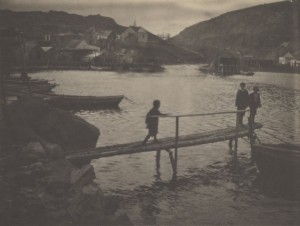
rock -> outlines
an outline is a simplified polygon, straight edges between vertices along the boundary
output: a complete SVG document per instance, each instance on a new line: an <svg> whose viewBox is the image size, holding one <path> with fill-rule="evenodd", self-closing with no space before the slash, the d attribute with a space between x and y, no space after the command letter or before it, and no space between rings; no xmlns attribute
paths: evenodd
<svg viewBox="0 0 300 226"><path fill-rule="evenodd" d="M28 170L21 172L17 172L15 175L15 180L16 186L21 187L33 187L35 183L36 179L37 178L33 175L33 171L29 170Z"/></svg>
<svg viewBox="0 0 300 226"><path fill-rule="evenodd" d="M92 182L95 178L95 176L94 169L92 165L89 164L84 166L80 169L71 171L70 180L71 185L73 185L77 187L82 187L87 184Z"/></svg>
<svg viewBox="0 0 300 226"><path fill-rule="evenodd" d="M33 163L42 160L40 159L45 159L46 155L46 152L40 142L36 141L34 142L29 142L22 150L19 154L18 157L18 163L21 165L29 165Z"/></svg>
<svg viewBox="0 0 300 226"><path fill-rule="evenodd" d="M120 199L122 198L117 196L113 195L115 196L105 196L104 202L105 208L105 215L108 216L113 216L119 208L120 203L122 199Z"/></svg>
<svg viewBox="0 0 300 226"><path fill-rule="evenodd" d="M41 178L49 174L51 170L47 165L47 164L40 162L36 162L34 163L30 165L29 164L29 168L31 172L31 176L37 179Z"/></svg>
<svg viewBox="0 0 300 226"><path fill-rule="evenodd" d="M68 208L68 211L73 220L73 222L85 224L85 225L90 224L100 224L103 220L104 216L103 193L100 188L99 188L93 183L92 183L85 186L80 190L82 191L77 191L76 195L70 200L70 204Z"/></svg>
<svg viewBox="0 0 300 226"><path fill-rule="evenodd" d="M46 152L43 147L39 142L30 142L24 149L23 147L23 152L26 154L33 155L39 157L44 157L46 154Z"/></svg>
<svg viewBox="0 0 300 226"><path fill-rule="evenodd" d="M58 145L46 143L35 142L31 142L24 149L16 151L16 159L12 162L18 162L5 178L0 179L0 191L2 203L0 206L0 217L4 225L103 225L106 221L104 220L106 213L103 193L99 187L93 182L95 175L92 165L85 165L80 170L63 157L64 153L63 149ZM18 160L22 160L22 157L28 155L39 156L35 161L24 164L19 164ZM113 204L108 208L114 212L117 207ZM124 218L116 222L126 221ZM3 209L4 214L1 213Z"/></svg>
<svg viewBox="0 0 300 226"><path fill-rule="evenodd" d="M60 225L62 225L61 223L66 220L67 217L68 219L68 215L67 210L63 209L57 209L59 210L49 211L47 213L47 217L50 221L54 221L53 220L57 221L57 223L53 225L58 225L60 222Z"/></svg>
<svg viewBox="0 0 300 226"><path fill-rule="evenodd" d="M37 129L37 133L41 135L45 140L61 145L65 149L78 149L91 148L95 147L100 133L98 129L92 125L88 123L82 119L68 112L58 109L50 111L44 115L42 122Z"/></svg>
<svg viewBox="0 0 300 226"><path fill-rule="evenodd" d="M55 196L59 196L67 193L71 185L70 181L70 177L71 173L74 168L72 164L66 160L64 159L59 159L61 160L53 161L46 165L49 169L50 173L46 178L45 177L47 186L46 187L46 192L50 194Z"/></svg>
<svg viewBox="0 0 300 226"><path fill-rule="evenodd" d="M34 163L30 165L29 166L30 169L38 170L42 168L43 164L44 163L39 162L35 162L37 163Z"/></svg>
<svg viewBox="0 0 300 226"><path fill-rule="evenodd" d="M54 108L48 104L28 97L19 100L11 104L7 108L7 112L9 116L9 131L11 135L11 141L20 143L21 144L27 143L33 141L38 141L43 140L60 145L65 150L90 148L95 147L100 133L99 129L69 112L60 109Z"/></svg>
<svg viewBox="0 0 300 226"><path fill-rule="evenodd" d="M99 188L94 184L90 184L88 185L84 187L83 187L82 191L85 196L89 197L94 196L99 193Z"/></svg>
<svg viewBox="0 0 300 226"><path fill-rule="evenodd" d="M133 224L130 219L126 213L118 212L114 215L115 216L110 217L106 220L105 225L124 226L132 226Z"/></svg>
<svg viewBox="0 0 300 226"><path fill-rule="evenodd" d="M250 167L246 169L246 173L251 174L257 174L258 172L257 167L255 166L251 166L253 167Z"/></svg>
<svg viewBox="0 0 300 226"><path fill-rule="evenodd" d="M64 151L59 145L50 143L47 143L46 146L46 151L48 156L50 160L55 160L60 159L64 157L65 157L65 155Z"/></svg>

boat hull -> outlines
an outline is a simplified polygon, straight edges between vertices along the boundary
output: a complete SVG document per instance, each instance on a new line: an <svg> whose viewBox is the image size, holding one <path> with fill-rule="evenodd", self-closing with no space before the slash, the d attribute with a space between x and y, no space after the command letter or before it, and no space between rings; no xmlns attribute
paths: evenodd
<svg viewBox="0 0 300 226"><path fill-rule="evenodd" d="M240 71L241 76L242 75L248 76L252 76L256 73L249 71Z"/></svg>
<svg viewBox="0 0 300 226"><path fill-rule="evenodd" d="M5 89L8 94L23 93L28 93L30 88L30 91L33 93L47 93L51 91L55 86L56 88L56 84L33 84L31 83L27 85L26 83L19 84L13 83L5 83L4 88L5 86Z"/></svg>
<svg viewBox="0 0 300 226"><path fill-rule="evenodd" d="M262 144L253 144L253 155L256 163L261 175L269 177L273 177L281 180L298 183L300 182L300 148L299 146L290 144L291 145L282 144L278 145Z"/></svg>
<svg viewBox="0 0 300 226"><path fill-rule="evenodd" d="M109 96L81 96L67 95L45 94L32 94L32 97L42 100L56 107L67 110L87 110L108 109L117 108L119 107L119 103L123 100L124 96L125 95Z"/></svg>

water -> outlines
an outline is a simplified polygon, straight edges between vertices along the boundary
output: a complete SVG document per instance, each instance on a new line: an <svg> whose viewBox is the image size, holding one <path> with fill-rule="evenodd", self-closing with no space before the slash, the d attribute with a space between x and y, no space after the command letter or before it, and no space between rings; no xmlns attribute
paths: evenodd
<svg viewBox="0 0 300 226"><path fill-rule="evenodd" d="M211 144L179 149L178 160L178 178L177 182L171 182L172 171L167 152L162 152L160 172L156 172L155 161L155 153L144 153L93 160L96 176L96 181L107 194L114 194L120 197L122 210L129 215L135 225L179 225L228 224L239 225L252 224L275 225L300 224L300 203L283 194L278 194L271 190L263 189L255 183L256 173L250 170L249 155L250 148L247 140L239 140L238 167L232 168L233 162L226 142L222 142ZM142 141L147 133L144 122L146 113L151 108L153 99L161 99L161 112L177 114L211 112L233 110L236 92L240 82L246 82L250 91L255 84L259 86L261 91L262 107L258 112L256 120L264 124L264 129L257 133L262 142L277 143L281 141L292 142L300 144L300 124L299 120L300 100L300 75L276 73L256 73L253 77L240 76L220 77L202 74L198 69L198 65L167 66L165 71L157 74L104 72L87 71L41 72L32 75L35 77L53 79L60 85L53 90L60 94L87 95L116 95L123 94L128 98L121 101L120 110L83 111L75 113L101 129L101 136L98 142L98 146L136 141ZM185 118L180 118L180 135L196 132L207 131L235 124L235 115L218 115L212 116ZM159 126L159 137L174 136L175 130L175 121L171 118L161 118Z"/></svg>

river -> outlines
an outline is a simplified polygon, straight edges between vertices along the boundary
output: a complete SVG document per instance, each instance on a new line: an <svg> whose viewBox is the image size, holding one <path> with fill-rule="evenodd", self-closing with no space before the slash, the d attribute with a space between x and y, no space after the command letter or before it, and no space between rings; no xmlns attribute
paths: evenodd
<svg viewBox="0 0 300 226"><path fill-rule="evenodd" d="M96 174L96 182L106 194L114 194L120 198L122 210L129 215L135 225L247 225L251 224L270 225L279 225L300 224L300 201L295 200L288 194L282 194L262 187L256 182L257 174L250 162L250 148L247 139L239 139L238 162L234 162L229 152L227 142L222 142L180 149L178 153L178 179L171 183L172 171L167 152L162 152L160 172L156 172L154 152L98 159L92 161ZM289 142L300 143L300 74L258 72L253 76L243 76L239 75L222 77L204 74L198 70L199 65L173 65L166 67L165 71L156 74L127 72L67 71L37 72L31 76L36 78L53 79L58 85L53 92L60 94L87 95L116 95L123 94L127 97L121 102L119 110L80 111L75 113L102 130L98 146L136 141L142 141L147 132L144 121L146 114L151 107L154 99L161 100L160 112L173 114L200 113L234 110L235 95L241 81L245 82L250 92L255 84L260 88L262 107L258 111L256 121L263 123L264 127L257 133L260 140L268 143ZM226 115L185 118L180 119L180 135L217 129L235 124L235 115ZM158 138L175 135L175 118L160 118Z"/></svg>

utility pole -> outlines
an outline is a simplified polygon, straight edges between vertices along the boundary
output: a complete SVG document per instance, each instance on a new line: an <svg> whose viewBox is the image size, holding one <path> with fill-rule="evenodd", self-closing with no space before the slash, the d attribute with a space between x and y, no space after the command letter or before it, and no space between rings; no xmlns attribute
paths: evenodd
<svg viewBox="0 0 300 226"><path fill-rule="evenodd" d="M5 133L8 120L8 116L6 110L6 104L7 106L6 99L5 85L4 83L5 77L9 76L11 71L12 57L12 53L13 47L17 44L16 40L17 36L16 35L16 31L5 28L0 28L0 154L2 154L6 147L5 140Z"/></svg>

